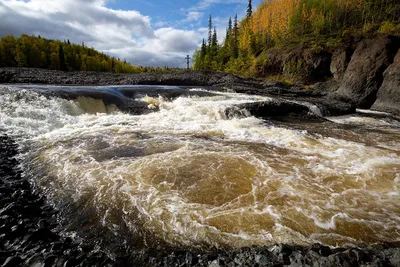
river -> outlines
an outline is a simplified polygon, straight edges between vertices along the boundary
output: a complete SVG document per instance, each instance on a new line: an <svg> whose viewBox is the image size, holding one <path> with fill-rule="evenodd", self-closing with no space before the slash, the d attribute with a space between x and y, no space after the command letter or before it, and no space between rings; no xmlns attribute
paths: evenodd
<svg viewBox="0 0 400 267"><path fill-rule="evenodd" d="M29 178L37 191L42 194L61 212L60 220L68 234L95 239L97 234L87 234L102 229L126 238L125 242L133 242L139 248L157 248L161 243L172 247L223 248L272 245L278 243L305 245L317 243L333 246L357 245L400 241L400 122L389 117L360 114L326 118L326 122L309 122L295 119L263 120L242 112L236 117L227 117L225 109L239 104L272 100L268 97L210 91L201 88L185 89L195 93L171 98L142 95L137 99L156 111L138 115L120 111L117 106L84 95L71 100L57 97L57 91L65 92L74 88L24 85L4 87L0 92L0 130L17 141L20 148L19 158L25 176ZM138 90L134 85L121 90L117 87L84 87L86 92L105 91L123 97L126 92ZM56 96L42 95L43 90L52 90ZM162 87L166 91L174 88Z"/></svg>

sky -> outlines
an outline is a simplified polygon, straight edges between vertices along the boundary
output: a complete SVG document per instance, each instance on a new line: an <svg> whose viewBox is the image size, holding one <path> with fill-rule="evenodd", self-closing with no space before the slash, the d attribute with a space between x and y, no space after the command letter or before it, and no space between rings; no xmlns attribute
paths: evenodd
<svg viewBox="0 0 400 267"><path fill-rule="evenodd" d="M240 20L246 13L248 0L155 0L151 1L147 0L0 0L0 36L13 35L18 36L22 34L37 35L50 39L68 40L79 44L83 42L88 46L127 61L134 65L145 66L155 66L186 67L186 54L192 56L194 51L200 46L203 38L207 38L208 17L212 15L214 25L217 29L219 41L223 40L229 17L234 17L237 13ZM263 0L252 0L253 9Z"/></svg>

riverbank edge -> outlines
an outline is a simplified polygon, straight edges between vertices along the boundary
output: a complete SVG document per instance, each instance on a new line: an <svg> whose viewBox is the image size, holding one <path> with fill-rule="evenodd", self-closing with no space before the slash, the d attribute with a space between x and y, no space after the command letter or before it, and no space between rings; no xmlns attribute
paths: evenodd
<svg viewBox="0 0 400 267"><path fill-rule="evenodd" d="M266 81L258 79L246 78L227 73L207 71L189 71L162 73L143 73L131 74L109 73L85 72L65 72L52 70L21 68L0 68L0 84L32 84L53 85L86 86L139 85L165 85L178 86L207 87L214 90L266 96L281 99L307 102L319 108L322 112L324 116L337 116L356 113L356 106L350 102L344 100L339 96L322 91L312 90L275 81ZM292 113L289 109L287 113Z"/></svg>
<svg viewBox="0 0 400 267"><path fill-rule="evenodd" d="M122 247L117 251L111 251L101 245L105 243L104 237L99 237L97 244L89 244L84 238L74 239L63 234L64 230L57 219L58 211L52 206L46 203L46 196L41 196L33 190L33 185L22 174L19 163L15 157L18 152L18 147L13 139L3 134L0 134L0 233L0 264L5 267L12 266L52 266L185 266L301 266L309 265L316 266L400 266L400 243L386 243L370 245L366 245L361 248L353 247L330 247L319 244L304 246L283 244L261 247L248 247L237 249L215 249L204 250L173 248L136 250Z"/></svg>
<svg viewBox="0 0 400 267"><path fill-rule="evenodd" d="M22 177L18 161L14 158L17 153L17 146L11 138L5 136L1 138L0 159L0 188L1 196L0 219L0 262L5 266L26 266L35 263L52 263L47 266L85 266L89 264L99 266L123 266L139 264L143 266L279 266L287 265L296 266L312 265L316 263L321 266L400 266L400 243L378 244L357 248L345 247L331 248L317 244L305 247L293 245L281 245L235 249L214 249L206 251L188 250L177 248L169 248L161 251L157 250L134 251L126 254L112 253L106 252L107 248L96 248L94 244L86 244L84 240L80 242L62 235L62 226L57 224L55 217L57 210L47 204L45 198L36 194L26 178Z"/></svg>

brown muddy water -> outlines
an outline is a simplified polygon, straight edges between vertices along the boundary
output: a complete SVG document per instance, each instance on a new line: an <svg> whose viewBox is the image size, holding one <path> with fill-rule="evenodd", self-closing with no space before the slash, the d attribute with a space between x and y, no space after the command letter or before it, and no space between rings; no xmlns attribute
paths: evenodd
<svg viewBox="0 0 400 267"><path fill-rule="evenodd" d="M71 235L101 227L135 240L137 247L154 248L164 243L172 247L223 248L270 245L280 243L306 245L318 242L329 246L356 245L400 241L400 123L392 119L359 115L329 118L325 123L290 121L266 121L254 117L226 118L224 110L234 105L258 101L270 101L267 97L243 95L232 93L218 93L214 96L182 96L172 100L145 96L139 99L159 111L141 115L133 115L121 112L115 105L106 105L103 101L83 96L73 100L42 96L33 90L13 86L0 90L0 127L19 142L21 151L19 157L24 167L24 174L31 179L38 191L45 195L59 209L68 209L72 205L80 217L66 211L63 222ZM87 90L99 90L96 86Z"/></svg>

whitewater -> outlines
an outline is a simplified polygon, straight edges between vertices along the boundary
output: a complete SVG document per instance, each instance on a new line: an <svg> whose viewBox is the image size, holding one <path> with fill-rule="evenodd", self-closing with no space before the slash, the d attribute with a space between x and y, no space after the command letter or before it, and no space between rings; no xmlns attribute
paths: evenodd
<svg viewBox="0 0 400 267"><path fill-rule="evenodd" d="M225 110L240 104L274 100L270 97L211 91L199 88L185 89L195 93L174 98L142 96L134 100L146 104L150 111L145 114L133 114L119 110L117 105L84 95L71 99L41 94L48 87L26 86L5 86L0 92L0 131L18 142L21 167L39 194L45 195L55 208L64 211L65 217L60 219L69 233L78 235L100 226L113 233L120 233L135 240L137 247L156 247L163 243L175 247L239 247L272 245L278 243L305 245L320 243L332 246L355 245L400 241L400 122L389 117L360 114L326 118L325 122L311 122L292 120L269 120L256 118L242 109L237 116L228 116ZM85 87L87 91L103 90L124 97L117 87ZM309 111L320 115L314 106ZM53 86L54 91L67 89ZM81 215L75 217L71 210Z"/></svg>

